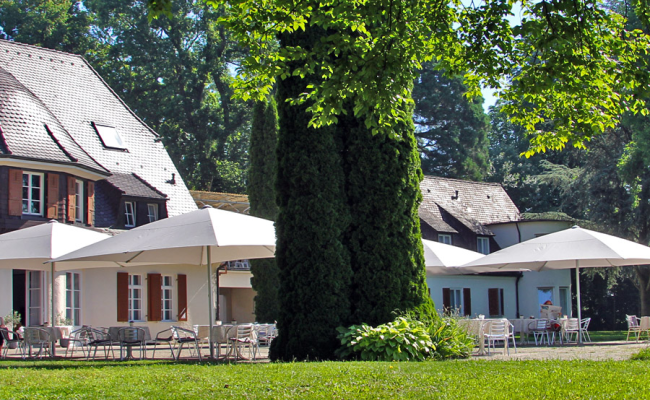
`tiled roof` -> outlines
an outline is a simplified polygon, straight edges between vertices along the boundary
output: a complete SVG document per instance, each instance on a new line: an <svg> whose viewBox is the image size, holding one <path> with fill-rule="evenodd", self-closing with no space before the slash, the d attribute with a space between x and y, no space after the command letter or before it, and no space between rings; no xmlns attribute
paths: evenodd
<svg viewBox="0 0 650 400"><path fill-rule="evenodd" d="M492 232L484 226L486 225L520 220L520 212L499 183L493 183L477 182L429 176L425 176L420 186L423 197L419 212L421 217L425 215L442 220L441 209L447 212L453 217L477 234L492 235ZM435 229L444 232L448 231L437 229L430 221L424 220Z"/></svg>
<svg viewBox="0 0 650 400"><path fill-rule="evenodd" d="M196 206L177 170L157 135L129 109L82 57L75 55L18 43L0 40L0 67L9 72L37 98L41 101L76 143L97 162L114 174L135 174L169 198L167 205L168 215L172 216L195 210ZM93 126L92 122L116 128L126 145L127 151L123 151L105 148Z"/></svg>
<svg viewBox="0 0 650 400"><path fill-rule="evenodd" d="M154 188L144 180L135 174L128 174L116 173L106 179L110 184L120 191L123 195L135 197L155 199L167 199L167 196Z"/></svg>
<svg viewBox="0 0 650 400"><path fill-rule="evenodd" d="M3 155L17 158L66 164L91 170L106 175L110 173L89 156L72 138L47 107L10 73L0 67L0 128L4 146L0 150Z"/></svg>

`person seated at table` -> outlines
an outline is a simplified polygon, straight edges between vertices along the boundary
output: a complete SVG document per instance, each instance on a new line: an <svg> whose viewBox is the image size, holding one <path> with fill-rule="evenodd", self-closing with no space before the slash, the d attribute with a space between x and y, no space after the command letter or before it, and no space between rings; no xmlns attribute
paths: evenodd
<svg viewBox="0 0 650 400"><path fill-rule="evenodd" d="M545 301L543 304L546 305L553 305L552 301L550 300Z"/></svg>

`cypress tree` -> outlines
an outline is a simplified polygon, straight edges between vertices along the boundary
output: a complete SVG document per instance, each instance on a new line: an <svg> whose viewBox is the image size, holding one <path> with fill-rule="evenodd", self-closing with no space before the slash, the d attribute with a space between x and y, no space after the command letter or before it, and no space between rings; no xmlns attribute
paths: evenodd
<svg viewBox="0 0 650 400"><path fill-rule="evenodd" d="M276 186L279 210L276 226L277 238L276 259L280 272L280 317L278 321L279 335L272 343L270 356L272 360L315 359L329 359L334 357L334 350L340 346L336 336L336 327L348 324L350 315L349 288L352 275L348 253L342 242L345 229L350 224L344 187L345 181L341 151L342 144L335 126L316 129L307 127L311 116L306 110L307 105L293 106L283 100L303 93L309 81L298 77L290 77L278 83L278 111L280 128L278 142L278 174ZM280 37L282 46L299 46L308 50L324 33L319 29L309 28L304 32L285 34Z"/></svg>
<svg viewBox="0 0 650 400"><path fill-rule="evenodd" d="M422 197L419 185L423 177L412 122L395 127L396 138L390 138L385 135L374 135L358 119L346 118L346 126L338 127L346 130L346 156L347 190L351 221L345 243L349 248L354 276L352 290L353 323L365 322L374 326L393 320L396 312L411 312L426 320L435 318L435 309L429 295L426 280L418 212L418 207Z"/></svg>
<svg viewBox="0 0 650 400"><path fill-rule="evenodd" d="M277 109L275 99L271 96L267 102L258 102L254 107L250 143L250 166L248 174L248 192L251 215L272 220L276 220L278 209L276 204L274 183L277 170L277 158L276 154L278 123ZM256 291L255 302L256 321L270 323L278 319L279 307L278 293L279 285L279 272L275 259L251 260L251 271L253 276L251 280L252 288Z"/></svg>

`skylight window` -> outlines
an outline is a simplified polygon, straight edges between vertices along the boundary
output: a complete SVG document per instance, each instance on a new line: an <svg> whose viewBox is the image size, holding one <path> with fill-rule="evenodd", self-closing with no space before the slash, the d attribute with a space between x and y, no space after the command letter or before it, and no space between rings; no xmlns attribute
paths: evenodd
<svg viewBox="0 0 650 400"><path fill-rule="evenodd" d="M94 126L104 146L108 148L127 150L125 144L123 140L116 129L116 128L108 126L93 123L93 127Z"/></svg>

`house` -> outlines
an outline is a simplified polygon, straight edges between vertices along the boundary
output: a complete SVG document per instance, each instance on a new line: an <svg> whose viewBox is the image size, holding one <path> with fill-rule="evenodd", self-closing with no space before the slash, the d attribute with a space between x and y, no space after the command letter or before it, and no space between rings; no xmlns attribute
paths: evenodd
<svg viewBox="0 0 650 400"><path fill-rule="evenodd" d="M18 43L0 40L0 234L53 220L68 224L115 233L161 219L196 210L196 204L157 134L132 111L81 56ZM91 269L55 273L54 287L50 288L49 272L21 270L17 263L15 270L0 270L0 315L5 316L12 310L20 311L26 325L39 325L48 320L50 291L54 290L55 314L72 325L120 325L132 320L148 324L154 333L174 324L208 324L207 284L203 269L176 266ZM224 316L244 321L253 319L251 312ZM128 308L128 315L118 315L118 308Z"/></svg>
<svg viewBox="0 0 650 400"><path fill-rule="evenodd" d="M423 198L419 213L423 238L457 246L487 254L526 240L570 227L573 223L572 219L546 216L523 216L500 184L426 176L420 186ZM520 316L539 316L540 304L547 300L561 306L564 314L571 315L571 283L570 270L536 272L511 272L455 276L428 276L427 281L432 298L438 308L452 309L462 315L504 316L511 319Z"/></svg>

